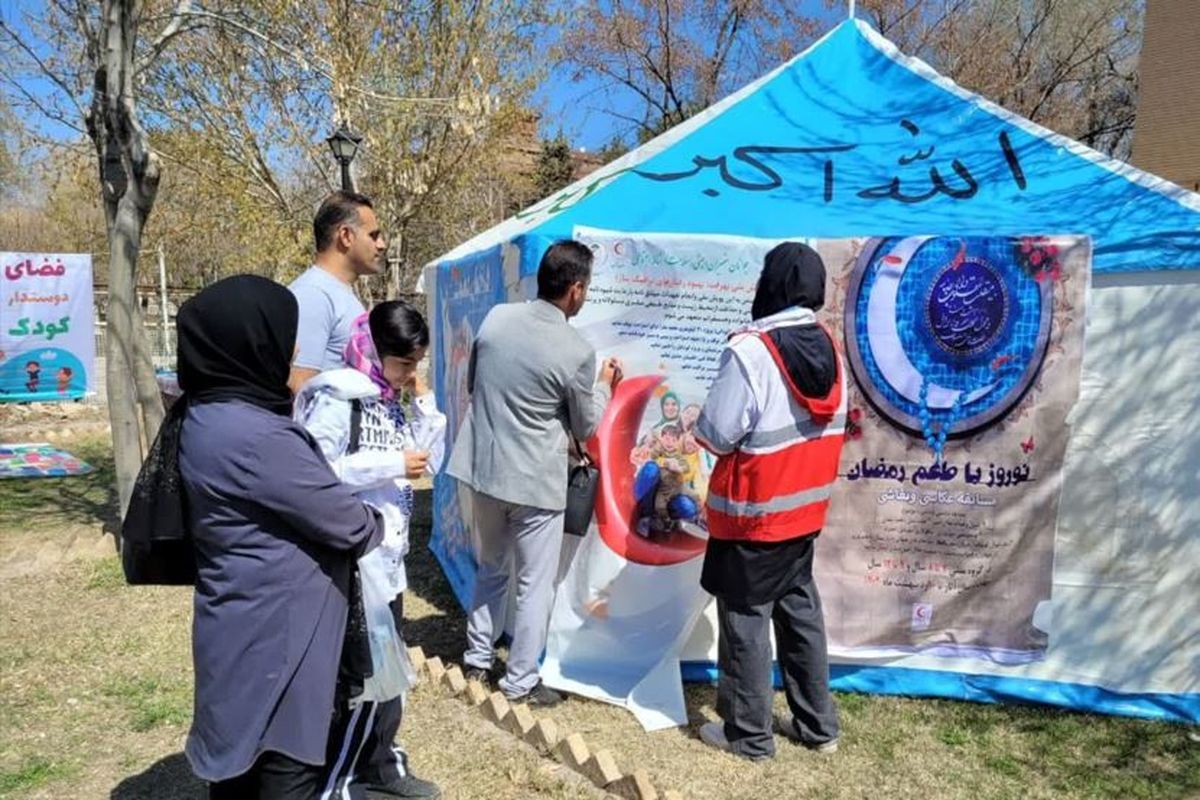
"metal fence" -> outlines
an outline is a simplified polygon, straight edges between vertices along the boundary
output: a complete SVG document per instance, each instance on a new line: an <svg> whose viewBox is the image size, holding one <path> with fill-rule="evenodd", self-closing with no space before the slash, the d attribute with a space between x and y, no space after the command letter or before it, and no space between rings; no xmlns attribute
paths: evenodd
<svg viewBox="0 0 1200 800"><path fill-rule="evenodd" d="M146 319L145 323L146 335L149 341L154 365L157 371L174 371L176 354L176 330L173 318L169 320L164 331L159 319ZM83 401L94 404L103 404L107 402L106 370L107 322L97 321L94 333L95 353L93 368L95 379L95 393Z"/></svg>

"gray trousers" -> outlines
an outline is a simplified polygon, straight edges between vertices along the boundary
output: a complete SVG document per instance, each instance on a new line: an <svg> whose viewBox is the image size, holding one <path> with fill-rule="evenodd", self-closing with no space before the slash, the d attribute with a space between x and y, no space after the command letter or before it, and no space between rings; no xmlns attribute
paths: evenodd
<svg viewBox="0 0 1200 800"><path fill-rule="evenodd" d="M837 711L829 687L827 647L820 598L810 570L798 578L780 599L758 605L743 605L718 598L719 643L718 650L719 670L717 710L724 722L724 732L736 752L751 758L775 754L772 710L774 690L769 626L774 623L777 654L789 707L801 740L814 745L837 739L839 731Z"/></svg>
<svg viewBox="0 0 1200 800"><path fill-rule="evenodd" d="M467 666L488 669L492 667L495 641L503 630L510 576L515 576L515 618L506 674L499 682L500 690L509 697L517 697L531 691L539 681L538 663L545 646L563 535L563 513L509 503L479 492L473 492L473 521L478 540L478 568L468 620L467 635L468 642L463 661Z"/></svg>

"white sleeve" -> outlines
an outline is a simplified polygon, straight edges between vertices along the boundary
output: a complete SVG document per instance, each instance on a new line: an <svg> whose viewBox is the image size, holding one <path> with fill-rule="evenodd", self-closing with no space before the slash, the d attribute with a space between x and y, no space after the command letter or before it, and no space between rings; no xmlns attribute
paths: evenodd
<svg viewBox="0 0 1200 800"><path fill-rule="evenodd" d="M760 413L756 397L748 374L732 348L726 348L721 357L717 375L710 389L704 406L695 428L697 441L714 455L725 455L733 452L744 438L755 428Z"/></svg>
<svg viewBox="0 0 1200 800"><path fill-rule="evenodd" d="M299 413L299 420L317 442L328 463L341 482L356 491L382 486L406 475L406 462L403 452L378 451L361 451L349 454L351 402L333 397L328 392L317 392Z"/></svg>
<svg viewBox="0 0 1200 800"><path fill-rule="evenodd" d="M434 393L429 392L413 399L411 411L412 415L413 447L417 450L423 450L430 453L426 469L429 475L435 475L439 470L445 457L447 417L437 409Z"/></svg>

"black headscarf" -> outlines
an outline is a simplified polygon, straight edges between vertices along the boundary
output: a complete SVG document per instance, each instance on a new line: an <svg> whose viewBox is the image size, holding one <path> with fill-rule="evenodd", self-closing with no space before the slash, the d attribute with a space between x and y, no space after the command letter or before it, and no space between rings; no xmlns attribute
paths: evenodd
<svg viewBox="0 0 1200 800"><path fill-rule="evenodd" d="M179 381L185 395L171 407L139 472L122 526L122 559L127 582L135 584L192 584L196 574L195 557L187 523L186 500L179 463L180 434L190 404L237 399L282 415L291 415L292 402L287 383L297 332L298 303L286 288L262 277L245 275L220 280L182 305L177 316L178 343L177 358Z"/></svg>
<svg viewBox="0 0 1200 800"><path fill-rule="evenodd" d="M824 305L826 273L822 258L812 247L796 242L783 242L766 254L752 307L752 319L758 320L797 306L816 311ZM836 379L836 357L828 335L820 328L813 325L783 327L770 331L768 335L780 353L790 377L800 391L810 397L821 398L827 396Z"/></svg>
<svg viewBox="0 0 1200 800"><path fill-rule="evenodd" d="M816 311L823 307L826 277L825 267L819 254L809 246L795 242L783 242L775 247L766 255L752 307L752 319L757 320L777 313L791 307L800 306Z"/></svg>
<svg viewBox="0 0 1200 800"><path fill-rule="evenodd" d="M298 304L291 292L281 285L260 276L242 275L220 280L183 304L177 316L179 383L189 403L199 403L237 399L283 415L291 415L292 397L287 384L297 334Z"/></svg>

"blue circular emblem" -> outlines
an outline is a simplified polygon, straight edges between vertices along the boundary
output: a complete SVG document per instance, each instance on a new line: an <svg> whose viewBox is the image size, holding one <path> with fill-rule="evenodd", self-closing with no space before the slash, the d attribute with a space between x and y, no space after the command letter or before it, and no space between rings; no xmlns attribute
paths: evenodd
<svg viewBox="0 0 1200 800"><path fill-rule="evenodd" d="M1003 333L1010 314L1011 299L1004 281L993 267L979 260L965 260L945 266L931 283L925 299L925 320L930 338L939 348L952 357L970 357L989 351Z"/></svg>
<svg viewBox="0 0 1200 800"><path fill-rule="evenodd" d="M845 309L846 354L860 389L882 416L903 430L929 439L931 431L955 437L972 434L1005 417L1032 384L1044 359L1050 335L1053 281L1040 281L1018 263L1012 238L1004 237L918 237L870 239L856 262L848 290Z"/></svg>

